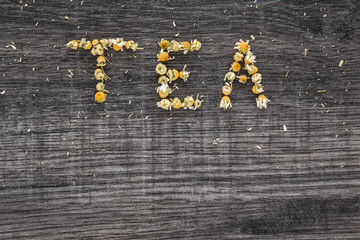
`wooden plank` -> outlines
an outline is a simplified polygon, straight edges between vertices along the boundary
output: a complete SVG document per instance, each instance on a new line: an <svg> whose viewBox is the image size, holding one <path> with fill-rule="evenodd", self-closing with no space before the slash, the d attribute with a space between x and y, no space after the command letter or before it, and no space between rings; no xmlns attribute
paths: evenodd
<svg viewBox="0 0 360 240"><path fill-rule="evenodd" d="M0 150L0 239L358 239L360 234L360 204L359 200L360 174L359 73L359 3L355 1L186 1L116 1L5 1L1 3L0 76L1 145ZM198 39L203 43L200 52L178 57L168 66L179 67L187 63L191 76L187 83L179 83L179 96L199 93L205 97L200 111L163 111L155 106L158 97L154 90L157 85L156 66L157 42L162 38L173 39L178 32L180 40ZM236 83L232 94L233 110L224 112L218 107L224 75L231 64L234 44L239 38L250 39L250 34L256 37L251 46L262 74L266 93L271 100L268 110L256 109L254 95L250 92L251 84ZM70 39L121 37L135 40L145 49L134 54L130 52L115 52L106 71L113 79L107 84L110 92L106 104L93 104L95 59L86 52L66 50L64 46ZM74 75L69 79L67 69L72 69ZM17 48L7 47L12 41ZM341 69L338 65L342 59L344 63Z"/></svg>

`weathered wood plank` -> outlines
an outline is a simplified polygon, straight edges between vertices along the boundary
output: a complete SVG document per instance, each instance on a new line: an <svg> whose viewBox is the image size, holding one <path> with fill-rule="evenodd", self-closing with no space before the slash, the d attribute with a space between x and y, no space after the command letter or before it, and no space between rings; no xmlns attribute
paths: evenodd
<svg viewBox="0 0 360 240"><path fill-rule="evenodd" d="M6 90L0 97L1 125L0 168L0 239L358 239L360 234L360 206L359 197L360 177L359 66L359 1L221 1L101 1L25 1L21 2L4 0L0 6L0 50L0 92ZM198 111L165 112L155 107L157 79L154 69L156 64L157 42L164 37L172 39L177 32L180 40L199 39L203 44L200 53L177 57L169 66L180 67L187 63L191 76L187 83L179 83L179 96L184 97L188 93L204 95L203 108ZM251 45L262 73L265 90L272 102L266 111L256 109L254 97L250 92L251 85L235 84L232 110L224 113L218 106L224 76L231 62L234 51L232 47L239 38L248 39L253 34L256 38ZM135 54L127 52L115 53L106 72L113 78L107 85L112 92L104 105L93 105L95 60L85 52L65 50L64 44L73 38L118 37L137 40L146 49ZM73 79L68 78L68 69L73 69ZM17 49L5 47L13 41ZM339 60L345 60L342 68L338 67Z"/></svg>

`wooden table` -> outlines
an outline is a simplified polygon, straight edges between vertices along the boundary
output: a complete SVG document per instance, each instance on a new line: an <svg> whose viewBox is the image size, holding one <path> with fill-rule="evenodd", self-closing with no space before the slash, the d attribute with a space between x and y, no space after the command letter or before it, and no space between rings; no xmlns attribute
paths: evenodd
<svg viewBox="0 0 360 240"><path fill-rule="evenodd" d="M0 82L1 140L0 155L0 239L360 239L360 125L359 38L360 2L355 0L291 1L187 1L79 1L18 1L2 0L0 7L1 35ZM157 95L156 55L159 50L157 43L161 38L184 40L199 39L202 43L201 51L185 55L179 54L169 66L180 68L186 63L191 74L188 83L178 82L178 97L199 93L205 97L200 111L182 110L169 112L156 107ZM234 108L225 112L219 108L223 78L231 63L236 40L249 39L252 34L255 38L250 43L263 79L266 95L272 100L267 110L261 110L256 107L250 84L242 85L236 81L231 97ZM95 80L93 76L96 60L85 50L73 51L65 48L66 42L83 37L90 39L118 37L135 40L146 49L136 52L113 52L106 70L111 79L106 85L110 93L105 104L94 104Z"/></svg>

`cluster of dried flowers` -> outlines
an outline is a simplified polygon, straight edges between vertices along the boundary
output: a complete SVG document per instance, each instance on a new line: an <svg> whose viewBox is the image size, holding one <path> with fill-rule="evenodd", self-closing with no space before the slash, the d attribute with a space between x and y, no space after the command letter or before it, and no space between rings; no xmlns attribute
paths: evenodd
<svg viewBox="0 0 360 240"><path fill-rule="evenodd" d="M188 52L199 51L201 47L200 41L196 40L180 42L173 40L170 42L164 39L163 39L158 43L161 49L157 57L159 62L155 69L156 73L159 75L158 82L160 86L156 88L159 95L162 99L161 101L157 102L157 106L165 110L178 109L182 107L185 109L190 109L195 110L200 108L202 101L198 94L196 99L192 96L188 96L184 98L183 103L178 97L172 98L167 98L174 90L178 88L175 83L172 88L168 85L180 78L186 81L189 79L190 72L186 71L186 64L180 72L176 69L167 69L166 64L162 63L173 59L176 57L171 57L168 55L172 52L176 52L183 51L184 54L187 54Z"/></svg>
<svg viewBox="0 0 360 240"><path fill-rule="evenodd" d="M66 44L67 47L77 51L78 48L82 48L86 50L90 50L90 52L93 56L97 57L97 68L94 73L96 79L100 81L96 86L97 93L95 95L95 101L99 103L105 102L108 91L105 90L105 86L104 81L111 78L105 73L104 68L108 60L104 55L104 51L110 48L114 49L115 51L119 51L119 50L123 51L123 48L130 49L134 51L134 52L138 49L143 49L138 47L138 44L131 40L129 41L125 41L121 38L109 39L105 39L99 40L95 39L91 41L89 41L84 38L80 40L73 40Z"/></svg>
<svg viewBox="0 0 360 240"><path fill-rule="evenodd" d="M270 100L264 95L259 93L265 92L262 85L261 86L262 75L258 72L258 68L254 65L256 56L250 51L249 41L244 41L240 39L233 48L238 50L233 57L234 61L231 66L228 73L224 77L225 84L222 89L223 96L220 103L220 107L226 110L232 107L229 95L231 94L233 81L237 78L239 78L239 82L245 84L249 77L245 75L236 76L235 72L236 73L240 72L241 67L240 62L244 61L244 70L246 70L252 81L254 85L252 88L252 92L257 95L256 101L257 107L261 108L267 108L267 105Z"/></svg>

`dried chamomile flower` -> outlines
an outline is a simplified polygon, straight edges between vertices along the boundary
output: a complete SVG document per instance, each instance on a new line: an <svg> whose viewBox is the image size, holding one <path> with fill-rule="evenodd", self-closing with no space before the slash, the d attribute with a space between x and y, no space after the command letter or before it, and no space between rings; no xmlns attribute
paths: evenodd
<svg viewBox="0 0 360 240"><path fill-rule="evenodd" d="M157 56L158 57L158 61L165 62L169 60L169 56L168 52L164 52L162 49Z"/></svg>
<svg viewBox="0 0 360 240"><path fill-rule="evenodd" d="M200 96L200 98L198 93L196 100L194 101L194 105L193 110L196 110L200 108L202 104L203 100L202 101L203 96Z"/></svg>
<svg viewBox="0 0 360 240"><path fill-rule="evenodd" d="M223 108L225 110L230 109L232 106L230 99L228 96L223 96L220 103L220 108Z"/></svg>
<svg viewBox="0 0 360 240"><path fill-rule="evenodd" d="M99 41L97 39L93 39L92 42L92 44L93 46L99 44Z"/></svg>
<svg viewBox="0 0 360 240"><path fill-rule="evenodd" d="M126 42L122 39L124 38L115 38L113 39L109 39L108 47L112 47L115 51L119 51L119 50L123 51L123 46L125 46Z"/></svg>
<svg viewBox="0 0 360 240"><path fill-rule="evenodd" d="M104 54L104 48L100 45L102 44L95 44L97 45L93 45L93 47L91 51L91 54L94 56L100 55L99 56Z"/></svg>
<svg viewBox="0 0 360 240"><path fill-rule="evenodd" d="M257 73L258 69L255 65L250 65L246 64L244 68L248 73L249 75L253 75L253 74Z"/></svg>
<svg viewBox="0 0 360 240"><path fill-rule="evenodd" d="M74 40L70 41L70 42L66 44L66 47L70 48L74 50L78 49L79 45L79 42L75 40Z"/></svg>
<svg viewBox="0 0 360 240"><path fill-rule="evenodd" d="M119 50L123 51L123 46L120 45L116 43L115 42L112 46L115 51L119 51Z"/></svg>
<svg viewBox="0 0 360 240"><path fill-rule="evenodd" d="M256 62L255 60L256 56L255 55L254 56L252 52L248 51L245 56L244 60L245 64L252 64Z"/></svg>
<svg viewBox="0 0 360 240"><path fill-rule="evenodd" d="M106 94L105 93L101 91L100 93L100 91L96 93L95 96L95 101L99 103L101 103L105 102L106 98Z"/></svg>
<svg viewBox="0 0 360 240"><path fill-rule="evenodd" d="M84 46L86 43L86 38L82 38L79 42L79 46L80 48L84 48Z"/></svg>
<svg viewBox="0 0 360 240"><path fill-rule="evenodd" d="M172 40L170 43L170 51L176 52L180 50L181 50L181 45L178 41Z"/></svg>
<svg viewBox="0 0 360 240"><path fill-rule="evenodd" d="M191 44L187 41L185 41L181 43L181 48L184 52L184 54L187 54L188 52L188 50L189 52L191 48Z"/></svg>
<svg viewBox="0 0 360 240"><path fill-rule="evenodd" d="M127 45L125 44L129 42L124 41L124 39L122 38L117 38L111 41L113 49L116 51L120 51L119 50L123 51L123 47ZM130 47L130 44L128 44L128 47Z"/></svg>
<svg viewBox="0 0 360 240"><path fill-rule="evenodd" d="M156 70L157 74L162 75L166 74L167 70L167 68L164 64L160 63L156 65L155 72Z"/></svg>
<svg viewBox="0 0 360 240"><path fill-rule="evenodd" d="M125 43L125 45L126 49L130 49L134 52L139 49L143 49L144 48L139 48L138 45L138 43L136 43L132 40L128 41Z"/></svg>
<svg viewBox="0 0 360 240"><path fill-rule="evenodd" d="M169 46L170 45L168 41L164 39L160 39L162 40L159 42L160 49L161 48L164 50L168 50Z"/></svg>
<svg viewBox="0 0 360 240"><path fill-rule="evenodd" d="M172 103L167 99L166 98L164 99L160 100L162 101L157 102L157 106L165 110L171 110Z"/></svg>
<svg viewBox="0 0 360 240"><path fill-rule="evenodd" d="M234 81L236 77L235 73L230 71L231 72L228 72L225 76L224 81L227 80L230 82Z"/></svg>
<svg viewBox="0 0 360 240"><path fill-rule="evenodd" d="M252 88L252 92L255 94L259 94L263 92L264 92L263 87L261 84L255 84Z"/></svg>
<svg viewBox="0 0 360 240"><path fill-rule="evenodd" d="M242 53L238 52L235 53L233 58L235 62L239 62L243 60L244 56Z"/></svg>
<svg viewBox="0 0 360 240"><path fill-rule="evenodd" d="M230 95L232 91L232 86L228 83L226 83L222 88L222 93L225 95Z"/></svg>
<svg viewBox="0 0 360 240"><path fill-rule="evenodd" d="M106 66L106 58L103 56L98 56L97 59L97 66L102 67Z"/></svg>
<svg viewBox="0 0 360 240"><path fill-rule="evenodd" d="M84 49L86 50L90 50L92 47L92 43L89 41L87 41L83 46Z"/></svg>
<svg viewBox="0 0 360 240"><path fill-rule="evenodd" d="M238 43L237 41L234 48L234 49L238 49L241 52L245 54L250 48L250 47L248 43L249 41L244 42L241 38Z"/></svg>
<svg viewBox="0 0 360 240"><path fill-rule="evenodd" d="M98 68L97 68L94 73L95 76L97 80L99 80L103 81L107 79L110 79L110 77L108 77L102 69Z"/></svg>
<svg viewBox="0 0 360 240"><path fill-rule="evenodd" d="M194 104L194 98L192 96L189 96L185 97L182 105L184 109L192 109Z"/></svg>
<svg viewBox="0 0 360 240"><path fill-rule="evenodd" d="M104 39L100 40L100 42L101 46L107 50L110 46L110 41L107 39Z"/></svg>
<svg viewBox="0 0 360 240"><path fill-rule="evenodd" d="M230 69L231 70L234 72L239 72L241 68L241 65L237 62L233 62Z"/></svg>
<svg viewBox="0 0 360 240"><path fill-rule="evenodd" d="M104 91L105 87L105 84L103 82L99 82L98 84L97 82L96 89L96 90L100 92Z"/></svg>
<svg viewBox="0 0 360 240"><path fill-rule="evenodd" d="M172 80L173 81L177 80L179 76L179 72L175 69L170 69L167 71L167 75L169 78L171 83Z"/></svg>
<svg viewBox="0 0 360 240"><path fill-rule="evenodd" d="M261 109L264 108L266 109L267 107L267 105L270 101L266 96L261 94L261 96L260 94L256 100L257 107Z"/></svg>
<svg viewBox="0 0 360 240"><path fill-rule="evenodd" d="M186 69L187 65L184 65L184 67L182 71L180 71L179 76L180 78L184 80L185 83L188 79L190 74L190 72L186 71Z"/></svg>
<svg viewBox="0 0 360 240"><path fill-rule="evenodd" d="M102 80L100 78L98 79L97 76L104 71L101 70L103 69L97 68L94 72L94 74L97 79L97 80Z"/></svg>
<svg viewBox="0 0 360 240"><path fill-rule="evenodd" d="M254 84L259 84L260 83L262 79L262 75L260 73L256 73L252 75L251 79Z"/></svg>
<svg viewBox="0 0 360 240"><path fill-rule="evenodd" d="M248 77L245 75L241 75L239 78L239 82L243 83L244 85L247 81Z"/></svg>
<svg viewBox="0 0 360 240"><path fill-rule="evenodd" d="M164 75L160 76L158 79L158 83L161 84L165 84L171 81L169 80L171 79L169 79Z"/></svg>
<svg viewBox="0 0 360 240"><path fill-rule="evenodd" d="M123 38L115 38L108 40L110 41L112 45L115 44L117 44L121 46L125 46L126 42Z"/></svg>
<svg viewBox="0 0 360 240"><path fill-rule="evenodd" d="M129 49L136 43L132 40L128 41L125 43L126 50L127 49Z"/></svg>
<svg viewBox="0 0 360 240"><path fill-rule="evenodd" d="M171 102L172 108L178 109L181 108L182 104L181 100L180 99L176 97L177 98L171 99Z"/></svg>
<svg viewBox="0 0 360 240"><path fill-rule="evenodd" d="M172 91L168 84L167 83L163 83L163 84L160 85L162 86L157 87L157 92L158 92L160 97L162 98L166 98Z"/></svg>
<svg viewBox="0 0 360 240"><path fill-rule="evenodd" d="M201 47L201 42L195 39L196 40L192 40L191 42L191 46L190 51L199 51Z"/></svg>
<svg viewBox="0 0 360 240"><path fill-rule="evenodd" d="M82 38L79 43L79 47L84 48L84 47L88 42L87 43L86 38Z"/></svg>

